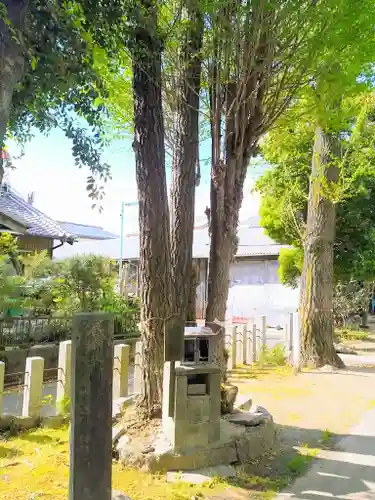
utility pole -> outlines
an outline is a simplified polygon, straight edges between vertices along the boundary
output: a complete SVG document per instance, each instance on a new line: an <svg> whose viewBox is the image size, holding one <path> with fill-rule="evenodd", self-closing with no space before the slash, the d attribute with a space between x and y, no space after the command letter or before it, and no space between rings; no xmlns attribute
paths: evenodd
<svg viewBox="0 0 375 500"><path fill-rule="evenodd" d="M130 202L126 203L122 200L121 207L121 212L120 216L121 220L120 235L120 248L119 269L119 276L120 284L122 279L123 261L123 251L124 229L124 219L125 207L136 206L138 205L138 202Z"/></svg>

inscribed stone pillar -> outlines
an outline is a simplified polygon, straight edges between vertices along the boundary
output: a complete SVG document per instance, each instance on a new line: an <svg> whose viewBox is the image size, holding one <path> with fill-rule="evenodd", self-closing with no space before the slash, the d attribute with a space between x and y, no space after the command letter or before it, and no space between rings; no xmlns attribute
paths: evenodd
<svg viewBox="0 0 375 500"><path fill-rule="evenodd" d="M111 500L112 436L112 387L113 365L113 333L114 327L113 316L109 313L95 313L77 313L73 319L72 350L72 390L70 452L70 473L69 500Z"/></svg>

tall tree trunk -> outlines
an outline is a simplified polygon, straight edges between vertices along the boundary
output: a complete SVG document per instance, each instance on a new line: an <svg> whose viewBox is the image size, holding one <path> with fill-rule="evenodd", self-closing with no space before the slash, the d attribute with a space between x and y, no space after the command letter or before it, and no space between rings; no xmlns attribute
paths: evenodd
<svg viewBox="0 0 375 500"><path fill-rule="evenodd" d="M186 17L188 21L180 59L180 67L179 84L177 100L177 112L176 141L174 151L172 170L171 208L171 249L173 296L175 303L174 311L178 314L182 328L186 320L188 303L191 290L192 262L192 253L194 222L195 188L199 178L199 158L198 154L199 144L199 108L201 77L201 50L203 31L203 19L201 14L198 0L187 0L186 5Z"/></svg>
<svg viewBox="0 0 375 500"><path fill-rule="evenodd" d="M145 405L151 415L153 410L161 408L162 384L164 326L171 313L171 283L169 217L165 167L164 128L161 87L161 63L162 45L157 32L156 8L153 0L141 0L141 10L135 10L134 18L135 26L133 41L131 46L133 62L134 124L134 146L139 205L140 243L141 333L144 352L142 366L144 381L143 393Z"/></svg>
<svg viewBox="0 0 375 500"><path fill-rule="evenodd" d="M337 182L339 173L335 158L339 156L340 152L337 138L325 132L317 126L312 159L312 171L310 183L308 206L308 213L304 246L304 263L301 283L300 314L302 358L304 363L318 367L328 364L343 368L344 364L336 352L333 343L334 336L333 317L333 246L335 235L335 207L327 192L331 184Z"/></svg>
<svg viewBox="0 0 375 500"><path fill-rule="evenodd" d="M24 28L25 19L29 8L29 0L3 0L2 2L5 7L7 14L7 20L10 21L10 25L5 24L4 20L0 20L0 151L3 150L7 126L11 110L13 93L16 85L21 79L23 74L25 58L22 33ZM0 154L0 186L2 182L4 173L4 154ZM13 34L14 29L16 32L16 38Z"/></svg>

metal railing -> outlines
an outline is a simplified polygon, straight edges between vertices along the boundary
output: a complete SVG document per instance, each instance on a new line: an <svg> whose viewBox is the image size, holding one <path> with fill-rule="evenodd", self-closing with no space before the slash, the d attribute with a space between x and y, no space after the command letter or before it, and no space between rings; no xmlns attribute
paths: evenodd
<svg viewBox="0 0 375 500"><path fill-rule="evenodd" d="M54 343L71 339L72 329L72 316L39 316L37 317L13 317L0 320L0 347L23 346L29 346L37 344ZM120 339L137 338L139 334L138 326L139 320L138 312L127 316L115 316L114 330L115 339Z"/></svg>

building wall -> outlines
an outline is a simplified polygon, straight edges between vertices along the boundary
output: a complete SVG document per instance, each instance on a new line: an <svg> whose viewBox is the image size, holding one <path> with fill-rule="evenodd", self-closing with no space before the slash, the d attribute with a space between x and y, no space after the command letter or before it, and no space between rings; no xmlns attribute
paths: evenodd
<svg viewBox="0 0 375 500"><path fill-rule="evenodd" d="M262 258L243 257L238 259L230 265L230 286L256 284L281 284L277 273L279 266L277 257L272 257L266 256ZM197 288L196 303L196 311L197 319L204 319L205 315L205 311L207 294L207 274L208 264L207 259L199 259L200 271L200 283Z"/></svg>
<svg viewBox="0 0 375 500"><path fill-rule="evenodd" d="M272 260L269 259L265 260L237 260L231 264L230 273L230 277L231 285L234 286L237 284L279 284L280 282L278 275L279 264L277 260Z"/></svg>
<svg viewBox="0 0 375 500"><path fill-rule="evenodd" d="M53 240L47 238L39 237L28 235L21 235L17 238L19 249L20 251L34 253L35 251L39 252L43 250L47 250L52 257L52 252Z"/></svg>

